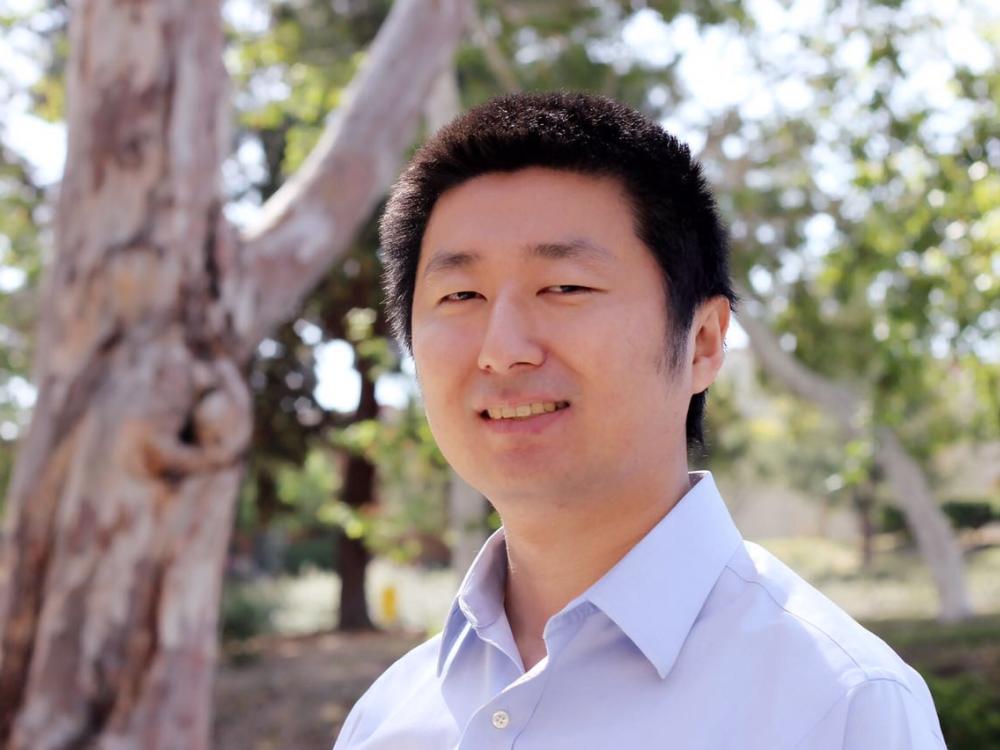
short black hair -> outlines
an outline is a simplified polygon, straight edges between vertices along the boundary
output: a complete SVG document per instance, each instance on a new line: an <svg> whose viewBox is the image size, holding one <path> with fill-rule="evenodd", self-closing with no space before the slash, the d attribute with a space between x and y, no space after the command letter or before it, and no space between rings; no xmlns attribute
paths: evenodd
<svg viewBox="0 0 1000 750"><path fill-rule="evenodd" d="M579 92L549 92L504 95L473 108L441 129L418 149L412 160L393 187L379 227L388 320L394 333L408 352L412 347L411 313L422 238L435 203L445 191L486 173L511 172L529 167L544 167L621 180L631 204L637 235L653 255L662 270L667 302L667 357L671 367L679 365L695 309L704 300L722 294L734 308L736 301L728 269L728 235L700 167L687 146L636 110L610 98ZM703 447L703 420L706 392L692 396L685 425L689 451Z"/></svg>

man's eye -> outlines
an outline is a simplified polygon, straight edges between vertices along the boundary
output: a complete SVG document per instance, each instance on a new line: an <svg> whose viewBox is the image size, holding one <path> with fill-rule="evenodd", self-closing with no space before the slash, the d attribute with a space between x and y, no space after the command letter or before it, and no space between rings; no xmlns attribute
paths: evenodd
<svg viewBox="0 0 1000 750"><path fill-rule="evenodd" d="M469 291L460 291L444 296L441 300L441 302L459 302L469 300L475 298L478 294L477 292Z"/></svg>
<svg viewBox="0 0 1000 750"><path fill-rule="evenodd" d="M561 295L573 294L583 292L590 291L590 288L578 285L554 285L546 288L546 291L551 290L556 292Z"/></svg>

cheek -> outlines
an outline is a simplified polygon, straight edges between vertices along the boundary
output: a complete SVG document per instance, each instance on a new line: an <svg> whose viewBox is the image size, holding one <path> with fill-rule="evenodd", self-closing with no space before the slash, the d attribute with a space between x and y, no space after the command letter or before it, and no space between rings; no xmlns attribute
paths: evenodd
<svg viewBox="0 0 1000 750"><path fill-rule="evenodd" d="M666 328L662 310L650 304L623 306L616 314L608 314L594 324L600 332L600 339L603 343L602 350L591 354L600 368L594 372L606 389L615 394L619 407L643 413L649 418L653 412L674 411L683 387L683 369L671 368Z"/></svg>
<svg viewBox="0 0 1000 750"><path fill-rule="evenodd" d="M636 376L644 375L647 371L664 369L666 342L665 322L662 311L651 304L630 304L621 304L615 309L606 311L590 323L590 331L600 331L600 336L609 354L614 356L616 367L623 367Z"/></svg>
<svg viewBox="0 0 1000 750"><path fill-rule="evenodd" d="M457 326L433 322L414 329L413 336L413 356L420 386L428 412L437 411L449 404L456 404L459 384L475 366L476 358L472 337Z"/></svg>

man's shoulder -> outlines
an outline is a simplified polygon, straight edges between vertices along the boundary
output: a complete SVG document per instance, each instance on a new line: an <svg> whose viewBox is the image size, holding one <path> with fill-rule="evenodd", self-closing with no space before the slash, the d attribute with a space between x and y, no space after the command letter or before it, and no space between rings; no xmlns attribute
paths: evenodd
<svg viewBox="0 0 1000 750"><path fill-rule="evenodd" d="M436 679L436 665L442 637L439 633L414 647L390 665L368 688L353 706L342 727L334 750L339 750L353 745L371 734L393 712L410 703L410 698L424 691L429 681Z"/></svg>
<svg viewBox="0 0 1000 750"><path fill-rule="evenodd" d="M907 708L908 730L930 738L930 744L918 744L913 747L939 747L941 734L930 692L922 677L884 642L764 548L746 541L730 559L703 611L698 627L702 637L722 648L729 658L729 677L751 686L763 702L781 706L785 721L790 706L803 727L813 727L814 732L829 732L841 710L855 728L874 708ZM761 672L767 673L767 681L760 681Z"/></svg>
<svg viewBox="0 0 1000 750"><path fill-rule="evenodd" d="M747 634L772 654L775 664L780 666L785 660L783 654L800 669L808 669L816 678L836 682L845 690L870 680L891 680L918 692L927 691L922 680L887 644L764 548L747 541L729 562L718 584L725 593L720 604L745 625Z"/></svg>
<svg viewBox="0 0 1000 750"><path fill-rule="evenodd" d="M406 694L413 692L436 677L436 669L442 636L440 632L415 646L396 660L378 677L362 698L385 697L391 699L404 698Z"/></svg>

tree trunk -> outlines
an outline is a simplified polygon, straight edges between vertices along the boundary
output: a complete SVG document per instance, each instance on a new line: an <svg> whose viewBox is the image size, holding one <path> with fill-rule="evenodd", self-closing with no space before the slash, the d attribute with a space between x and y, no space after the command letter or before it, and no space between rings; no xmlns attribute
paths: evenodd
<svg viewBox="0 0 1000 750"><path fill-rule="evenodd" d="M304 294L346 247L389 183L420 119L422 97L453 52L462 28L464 0L402 1L395 4L342 108L301 175L265 205L263 218L249 238L237 239L221 215L220 166L228 143L226 82L218 1L183 0L167 3L79 0L71 17L68 74L68 153L56 219L56 247L44 281L34 378L39 396L9 486L0 568L0 748L23 750L78 748L206 748L209 740L211 695L221 574L251 423L251 403L242 372L261 337L293 313Z"/></svg>
<svg viewBox="0 0 1000 750"><path fill-rule="evenodd" d="M221 223L218 171L223 157L226 78L221 63L223 38L217 8L208 2L132 4L126 12L112 2L82 3L72 21L68 158L57 211L55 259L46 279L34 376L40 396L12 478L0 587L0 743L7 747L40 750L121 743L127 747L179 747L177 737L207 738L211 681L221 571L241 469L241 455L250 434L248 394L233 356L226 319L218 314L218 248L226 244L227 230Z"/></svg>
<svg viewBox="0 0 1000 750"><path fill-rule="evenodd" d="M374 629L368 612L365 588L366 569L370 556L362 538L352 538L341 531L338 541L339 562L337 567L341 582L338 629L344 631ZM343 493L343 501L353 508L360 508L372 501L375 481L375 466L362 455L351 454L347 462ZM355 351L355 367L361 378L361 395L354 422L378 417L378 406L375 396L375 384L371 378L370 367Z"/></svg>
<svg viewBox="0 0 1000 750"><path fill-rule="evenodd" d="M876 431L875 461L880 472L893 490L893 494L913 533L922 557L930 570L939 595L939 618L943 621L957 621L971 616L972 610L965 579L961 551L919 465L906 451L894 432L886 426L879 426ZM859 433L858 418L862 405L860 396L849 386L829 379L807 368L782 349L770 329L753 315L752 295L741 287L738 292L746 304L738 320L749 336L751 347L761 367L795 393L817 405L852 438Z"/></svg>
<svg viewBox="0 0 1000 750"><path fill-rule="evenodd" d="M922 557L929 568L940 597L939 619L945 622L953 622L968 618L973 614L965 579L962 553L949 523L931 489L928 480L919 464L905 449L895 432L883 426L878 428L875 457L914 536Z"/></svg>
<svg viewBox="0 0 1000 750"><path fill-rule="evenodd" d="M367 565L371 559L362 539L355 539L348 536L341 530L338 537L338 572L342 582L340 594L338 630L345 631L374 630L374 626L368 612L365 586Z"/></svg>

